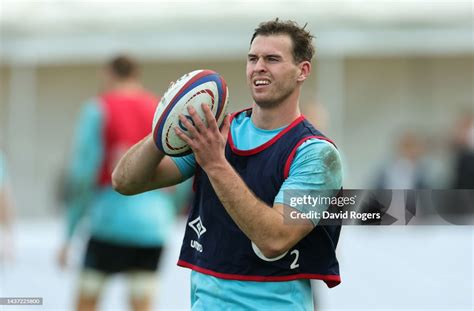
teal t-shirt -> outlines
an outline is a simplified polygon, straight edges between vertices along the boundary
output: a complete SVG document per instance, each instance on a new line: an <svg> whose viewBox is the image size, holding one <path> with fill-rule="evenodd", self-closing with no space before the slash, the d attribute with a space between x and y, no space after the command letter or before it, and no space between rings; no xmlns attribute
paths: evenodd
<svg viewBox="0 0 474 311"><path fill-rule="evenodd" d="M191 271L191 302L193 310L313 310L313 304L310 280L300 280L281 282L258 282L227 280L221 279L194 271ZM310 139L298 147L295 157L290 167L289 177L285 181L273 202L283 204L283 190L288 189L315 189L339 189L342 185L342 169L340 156L336 148L330 143L324 140ZM233 121L231 125L231 133L235 146L241 150L247 150L255 148L270 140L286 127L270 130L258 129L245 113L240 113ZM172 158L185 179L194 175L196 162L194 154L183 157Z"/></svg>

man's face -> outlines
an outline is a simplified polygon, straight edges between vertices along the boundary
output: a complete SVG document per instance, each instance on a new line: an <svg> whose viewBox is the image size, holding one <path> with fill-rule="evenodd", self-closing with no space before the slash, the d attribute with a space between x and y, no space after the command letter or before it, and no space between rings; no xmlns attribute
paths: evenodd
<svg viewBox="0 0 474 311"><path fill-rule="evenodd" d="M252 43L248 54L246 70L247 82L254 100L256 104L263 108L269 108L278 106L294 92L297 86L297 78L299 74L299 69L298 65L294 63L292 52L292 43L291 38L287 35L272 35L268 36L257 36Z"/></svg>

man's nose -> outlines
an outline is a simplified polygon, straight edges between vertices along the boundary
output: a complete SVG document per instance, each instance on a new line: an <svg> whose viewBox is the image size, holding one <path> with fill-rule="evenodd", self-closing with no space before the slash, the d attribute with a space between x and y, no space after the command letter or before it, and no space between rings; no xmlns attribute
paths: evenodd
<svg viewBox="0 0 474 311"><path fill-rule="evenodd" d="M259 72L264 72L266 71L266 67L265 62L263 58L259 58L256 63L254 69L254 71Z"/></svg>

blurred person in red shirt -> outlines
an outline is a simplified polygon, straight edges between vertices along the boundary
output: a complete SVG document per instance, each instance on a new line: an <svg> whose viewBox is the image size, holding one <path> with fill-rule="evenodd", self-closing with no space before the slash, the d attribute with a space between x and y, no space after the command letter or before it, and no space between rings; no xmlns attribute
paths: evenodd
<svg viewBox="0 0 474 311"><path fill-rule="evenodd" d="M163 247L172 227L178 204L175 193L171 191L150 191L138 196L124 196L114 191L111 184L111 173L120 158L126 150L150 133L154 112L159 99L143 87L139 79L138 65L127 56L118 56L105 65L102 78L103 92L85 103L82 108L74 139L72 159L65 177L65 183L67 188L67 231L64 243L59 253L59 263L64 268L72 238L79 224L83 219L88 220L90 237L88 241L79 280L79 296L77 306L77 310L95 310L107 282L110 277L122 272L126 277L129 289L129 301L133 310L150 310L157 291L157 270Z"/></svg>

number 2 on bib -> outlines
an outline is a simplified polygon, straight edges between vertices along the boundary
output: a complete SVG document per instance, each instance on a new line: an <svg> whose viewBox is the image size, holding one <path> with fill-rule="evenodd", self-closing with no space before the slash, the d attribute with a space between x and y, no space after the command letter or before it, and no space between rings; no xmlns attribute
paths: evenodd
<svg viewBox="0 0 474 311"><path fill-rule="evenodd" d="M296 249L294 250L289 254L293 255L293 254L295 255L295 259L293 261L290 266L291 269L295 269L299 267L299 264L297 263L299 258L299 250Z"/></svg>

